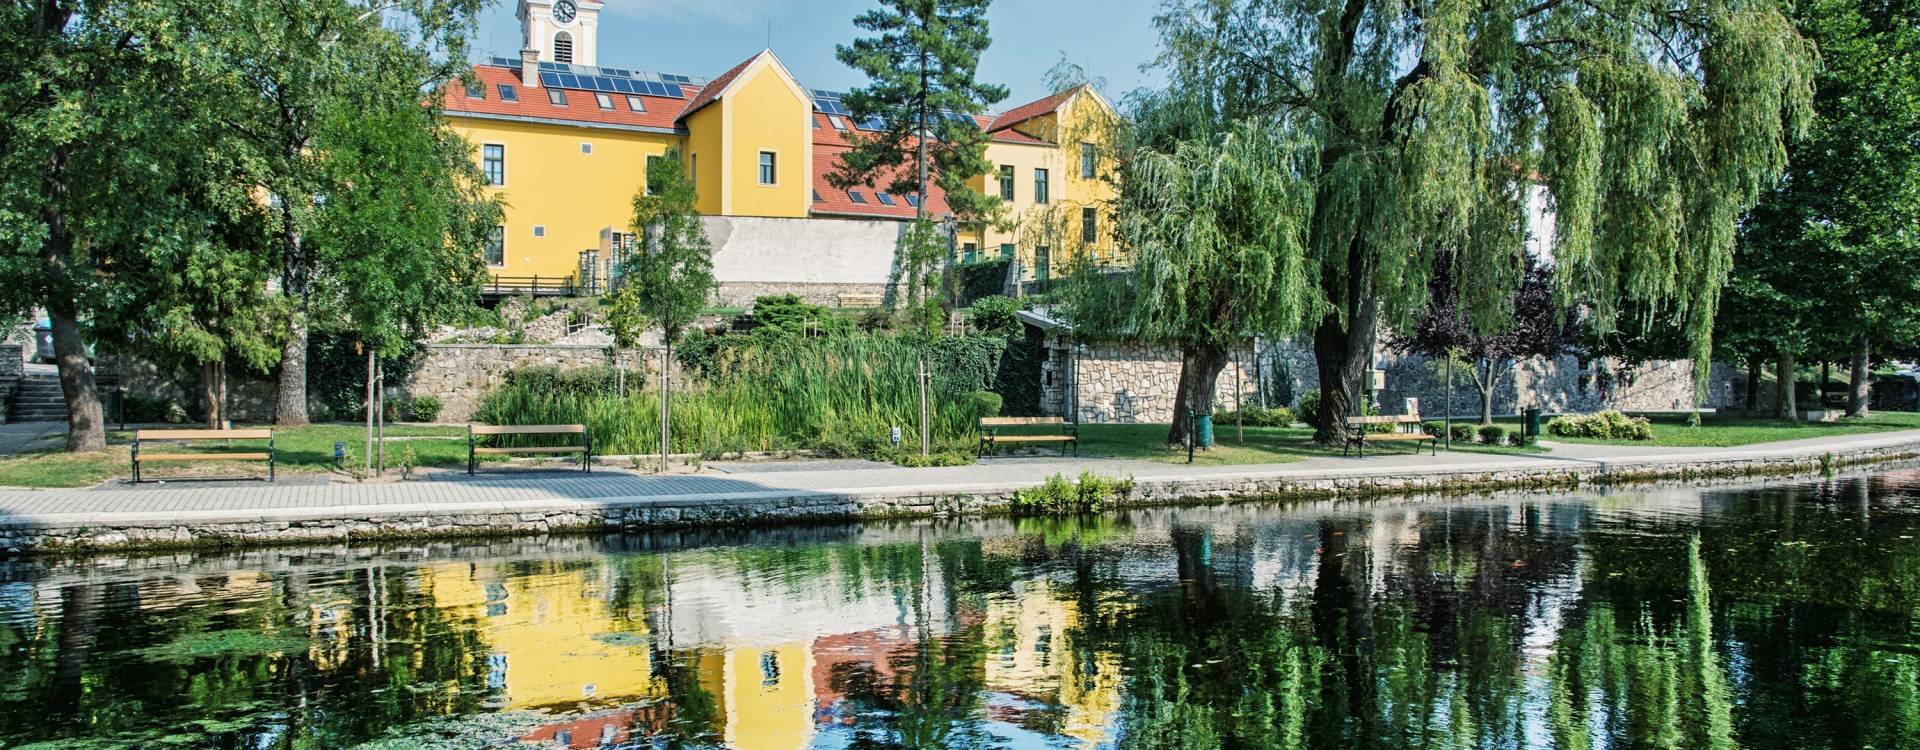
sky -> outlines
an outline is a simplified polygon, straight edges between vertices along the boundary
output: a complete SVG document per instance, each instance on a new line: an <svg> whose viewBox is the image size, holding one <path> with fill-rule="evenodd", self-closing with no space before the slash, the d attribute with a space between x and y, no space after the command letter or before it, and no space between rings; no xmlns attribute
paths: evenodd
<svg viewBox="0 0 1920 750"><path fill-rule="evenodd" d="M841 92L865 83L864 77L834 59L834 48L861 35L851 19L878 4L872 0L607 0L601 17L599 65L709 77L716 76L769 45L804 86ZM1157 51L1157 37L1150 22L1160 0L997 0L988 11L992 45L983 56L980 79L1008 86L1011 95L988 111L997 112L1046 96L1045 75L1064 56L1105 82L1101 92L1115 102L1128 91L1164 82L1157 74L1140 70ZM482 16L477 46L484 56L517 58L521 32L514 14L519 0L497 0Z"/></svg>

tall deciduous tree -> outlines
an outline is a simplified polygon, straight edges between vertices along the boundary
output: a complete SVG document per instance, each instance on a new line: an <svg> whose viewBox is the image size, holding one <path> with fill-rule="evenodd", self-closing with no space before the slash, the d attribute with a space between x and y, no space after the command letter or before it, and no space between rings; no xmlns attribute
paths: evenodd
<svg viewBox="0 0 1920 750"><path fill-rule="evenodd" d="M245 137L259 162L259 183L271 194L281 290L291 301L278 383L276 422L284 426L307 423L307 334L329 285L367 304L347 303L367 314L385 304L394 315L408 316L409 293L384 299L379 296L395 290L377 284L364 287L351 273L379 269L362 253L374 250L441 253L447 245L418 243L418 222L355 200L351 211L331 210L326 201L359 190L377 191L376 204L406 192L420 197L455 180L456 166L445 159L411 161L422 171L357 172L384 185L339 181L357 173L329 160L330 141L341 141L360 164L385 157L395 164L405 155L376 155L381 138L394 147L443 142L447 135L425 131L445 128L433 90L465 72L467 41L484 0L306 0L302 2L230 0L236 4L222 30L227 100L216 105L227 126ZM416 128L411 134L355 132L351 118L354 109L365 109L384 128ZM383 258L399 273L443 264L432 258ZM311 240L323 232L343 240L375 240L374 247L324 246ZM455 249L478 248L449 225L440 234L454 237ZM404 106L421 107L424 117L412 118L399 113ZM337 227L341 218L374 223ZM364 335L384 339L384 330L363 331ZM432 285L440 280L423 276L413 281ZM427 217L440 218L448 214L429 211ZM404 238L381 239L389 231Z"/></svg>
<svg viewBox="0 0 1920 750"><path fill-rule="evenodd" d="M1857 0L1809 0L1796 5L1795 17L1801 33L1818 45L1824 63L1817 79L1814 122L1805 138L1793 144L1787 179L1764 196L1743 225L1741 254L1734 267L1735 283L1720 324L1742 331L1777 354L1783 383L1790 383L1794 363L1801 355L1852 361L1849 416L1865 416L1869 404L1868 378L1874 347L1911 345L1920 336L1920 207L1920 97L1920 5ZM1790 418L1793 405L1789 391L1780 410Z"/></svg>
<svg viewBox="0 0 1920 750"><path fill-rule="evenodd" d="M639 246L625 258L620 288L613 296L608 313L609 326L620 347L636 346L643 331L658 328L669 348L680 339L717 288L711 261L712 248L696 208L694 190L677 155L649 161L646 178L647 189L634 197L632 227L640 237Z"/></svg>
<svg viewBox="0 0 1920 750"><path fill-rule="evenodd" d="M1297 178L1296 147L1268 124L1238 123L1216 136L1180 140L1168 152L1146 147L1128 156L1124 162L1116 234L1129 265L1122 271L1089 266L1075 270L1069 287L1076 330L1091 335L1168 342L1180 349L1182 361L1169 443L1185 443L1192 428L1187 413L1212 414L1216 382L1234 350L1261 336L1282 336L1295 331L1318 310L1304 247L1310 186ZM1177 96L1165 105L1190 106L1191 99Z"/></svg>
<svg viewBox="0 0 1920 750"><path fill-rule="evenodd" d="M916 195L916 226L903 236L899 264L909 297L908 308L919 315L922 298L934 285L937 266L948 253L927 251L936 235L926 223L929 186L939 185L956 220L966 222L993 218L1000 212L998 199L974 189L969 182L991 169L985 155L986 136L972 118L1008 96L1006 87L977 81L978 60L991 43L986 15L991 0L881 0L880 6L853 19L857 28L876 34L836 48L836 59L869 77L869 85L848 92L844 102L862 131L849 135L854 146L842 155L842 164L829 177L829 182L842 189L863 185L902 195Z"/></svg>
<svg viewBox="0 0 1920 750"><path fill-rule="evenodd" d="M0 309L12 314L37 305L47 311L68 416L68 450L93 452L105 448L102 415L83 331L98 322L97 309L112 297L137 298L109 269L141 251L144 240L161 234L178 219L181 203L173 200L175 161L199 138L214 139L200 109L171 97L170 92L187 91L204 42L193 21L212 8L164 0L17 0L0 4Z"/></svg>
<svg viewBox="0 0 1920 750"><path fill-rule="evenodd" d="M1772 0L1731 3L1690 0L1550 0L1503 2L1363 0L1174 0L1159 19L1169 58L1254 74L1240 98L1307 139L1302 175L1313 184L1306 246L1328 308L1313 332L1323 394L1320 441L1335 441L1341 418L1352 413L1379 329L1408 324L1426 307L1435 257L1452 252L1463 283L1460 305L1477 321L1511 297L1520 275L1498 273L1512 247L1476 239L1524 214L1532 183L1544 183L1554 213L1555 294L1563 306L1578 298L1604 329L1627 303L1665 301L1671 324L1689 331L1695 360L1705 362L1720 289L1731 263L1736 219L1785 166L1784 144L1808 104L1815 54Z"/></svg>
<svg viewBox="0 0 1920 750"><path fill-rule="evenodd" d="M1459 305L1460 289L1453 270L1444 258L1430 280L1432 300L1424 316L1409 333L1390 337L1390 347L1436 359L1448 359L1450 351L1465 358L1480 405L1480 424L1493 425L1493 396L1503 379L1511 374L1517 359L1529 357L1557 358L1575 340L1578 333L1553 302L1550 272L1540 263L1527 261L1523 280L1509 301L1501 322L1491 329L1476 325Z"/></svg>

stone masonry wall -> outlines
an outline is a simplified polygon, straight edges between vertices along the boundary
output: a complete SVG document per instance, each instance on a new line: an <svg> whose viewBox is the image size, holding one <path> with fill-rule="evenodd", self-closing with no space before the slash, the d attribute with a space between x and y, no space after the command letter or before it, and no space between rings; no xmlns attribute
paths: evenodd
<svg viewBox="0 0 1920 750"><path fill-rule="evenodd" d="M1071 397L1079 407L1076 421L1083 423L1171 423L1181 362L1177 351L1170 348L1136 343L1097 342L1069 344L1064 338L1055 336L1048 339L1048 358L1042 368L1042 410L1049 415L1065 415L1069 410L1065 402ZM1250 352L1240 351L1216 380L1215 404L1217 409L1237 409L1255 384Z"/></svg>

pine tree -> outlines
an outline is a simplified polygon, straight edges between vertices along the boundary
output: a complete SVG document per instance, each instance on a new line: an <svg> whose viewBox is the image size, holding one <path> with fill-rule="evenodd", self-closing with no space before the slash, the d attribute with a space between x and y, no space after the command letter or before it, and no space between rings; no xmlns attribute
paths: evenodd
<svg viewBox="0 0 1920 750"><path fill-rule="evenodd" d="M854 146L842 155L842 164L828 179L841 190L856 186L876 187L892 194L916 196L916 225L903 235L900 265L914 315L922 314L922 296L931 290L938 265L946 256L927 217L927 199L931 185L940 187L956 221L968 222L994 218L999 211L998 199L973 189L968 182L988 172L984 134L972 118L1006 97L1005 87L975 80L980 57L990 44L986 12L991 0L881 0L881 7L854 18L856 27L875 34L836 48L836 59L866 75L871 83L848 93L844 100L854 123L877 126L849 134Z"/></svg>

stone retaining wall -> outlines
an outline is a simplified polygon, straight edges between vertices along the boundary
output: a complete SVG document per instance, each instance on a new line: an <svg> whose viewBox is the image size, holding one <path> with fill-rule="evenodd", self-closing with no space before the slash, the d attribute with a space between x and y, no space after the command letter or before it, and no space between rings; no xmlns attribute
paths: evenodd
<svg viewBox="0 0 1920 750"><path fill-rule="evenodd" d="M189 513L59 523L0 522L0 549L18 553L276 544L294 542L334 542L586 532L608 532L809 522L1005 514L1020 484L952 489L930 488L859 492L783 491L726 495L526 502L356 511L342 518L341 510L317 510L241 519L225 514L199 522ZM1818 475L1849 467L1920 459L1920 438L1886 445L1835 452L1781 452L1689 462L1634 460L1552 467L1447 470L1413 473L1343 472L1317 476L1251 473L1243 476L1140 479L1119 506L1140 507L1247 500L1353 498L1501 490L1603 487L1642 482Z"/></svg>

